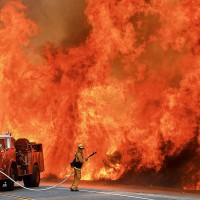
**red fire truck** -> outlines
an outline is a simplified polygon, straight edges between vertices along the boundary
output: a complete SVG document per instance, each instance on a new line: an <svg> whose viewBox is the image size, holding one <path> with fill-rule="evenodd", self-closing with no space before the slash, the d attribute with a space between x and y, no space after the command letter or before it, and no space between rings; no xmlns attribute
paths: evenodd
<svg viewBox="0 0 200 200"><path fill-rule="evenodd" d="M16 181L21 181L23 180L25 186L28 187L38 187L40 182L40 173L44 171L44 166L43 153L42 144L38 144L31 142L25 138L20 138L22 139L15 140L10 133L6 133L5 135L0 135L0 170L9 176ZM7 178L7 177L0 173L0 190L5 182L7 185L7 189L11 191L14 189L14 182Z"/></svg>

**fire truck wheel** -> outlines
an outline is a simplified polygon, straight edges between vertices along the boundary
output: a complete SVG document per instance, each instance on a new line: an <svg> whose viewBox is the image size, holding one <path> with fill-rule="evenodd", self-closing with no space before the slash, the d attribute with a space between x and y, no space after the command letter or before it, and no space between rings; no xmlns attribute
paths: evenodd
<svg viewBox="0 0 200 200"><path fill-rule="evenodd" d="M1 191L4 183L5 182L1 180L0 183L0 191Z"/></svg>
<svg viewBox="0 0 200 200"><path fill-rule="evenodd" d="M38 187L40 182L40 173L39 166L38 165L34 165L33 169L33 173L31 179L31 186L34 187Z"/></svg>
<svg viewBox="0 0 200 200"><path fill-rule="evenodd" d="M8 191L13 191L14 189L14 182L9 179L5 182L7 182L7 187ZM14 169L12 166L10 169L10 177L13 179L15 179L14 173Z"/></svg>
<svg viewBox="0 0 200 200"><path fill-rule="evenodd" d="M31 187L31 175L27 175L23 177L24 186L27 187Z"/></svg>

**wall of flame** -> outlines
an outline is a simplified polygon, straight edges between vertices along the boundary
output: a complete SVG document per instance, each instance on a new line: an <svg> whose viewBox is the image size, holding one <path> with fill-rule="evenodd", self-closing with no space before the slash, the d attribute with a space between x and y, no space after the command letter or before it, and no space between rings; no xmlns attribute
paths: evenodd
<svg viewBox="0 0 200 200"><path fill-rule="evenodd" d="M200 145L199 125L200 118L200 1L192 0L91 0L79 1L15 0L0 0L0 124L1 132L12 131L15 138L24 137L44 144L46 175L53 174L63 178L70 170L69 163L73 158L78 143L82 143L86 146L85 155L97 150L98 156L92 158L84 167L84 179L90 180L105 179L126 181L141 184L158 184L174 186L183 186L187 189L200 189Z"/></svg>

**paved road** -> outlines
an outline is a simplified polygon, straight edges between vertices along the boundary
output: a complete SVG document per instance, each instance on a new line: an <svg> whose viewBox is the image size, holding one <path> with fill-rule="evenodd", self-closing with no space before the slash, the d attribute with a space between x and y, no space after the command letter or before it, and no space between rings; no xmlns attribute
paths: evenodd
<svg viewBox="0 0 200 200"><path fill-rule="evenodd" d="M69 191L69 188L63 187L59 187L51 190L45 191L36 192L32 191L28 191L19 187L15 187L15 190L11 192L4 190L0 192L0 199L5 200L13 200L17 199L24 200L31 200L36 199L45 200L49 199L50 200L101 200L130 200L128 199L137 200L200 200L200 195L196 194L185 194L177 193L173 194L169 193L170 194L162 193L155 193L151 192L147 193L137 192L126 192L118 190L112 191L114 190L107 190L87 189L81 188L79 192L73 192ZM38 189L45 188L44 186L38 188Z"/></svg>

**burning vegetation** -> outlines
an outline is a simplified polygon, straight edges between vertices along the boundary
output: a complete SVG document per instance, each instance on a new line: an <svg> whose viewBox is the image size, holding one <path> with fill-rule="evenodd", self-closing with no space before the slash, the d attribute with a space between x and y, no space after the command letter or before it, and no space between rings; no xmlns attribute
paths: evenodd
<svg viewBox="0 0 200 200"><path fill-rule="evenodd" d="M84 170L85 174L84 179L91 180L108 179L148 185L162 185L183 187L187 189L200 189L200 136L199 132L200 116L200 1L188 0L84 0L0 0L0 125L2 133L6 130L13 132L14 137L29 137L36 141L43 141L45 158L46 172L63 177L70 171L69 162L73 157L76 145L80 142L86 146L88 154L94 150L98 151L98 157L86 164Z"/></svg>

